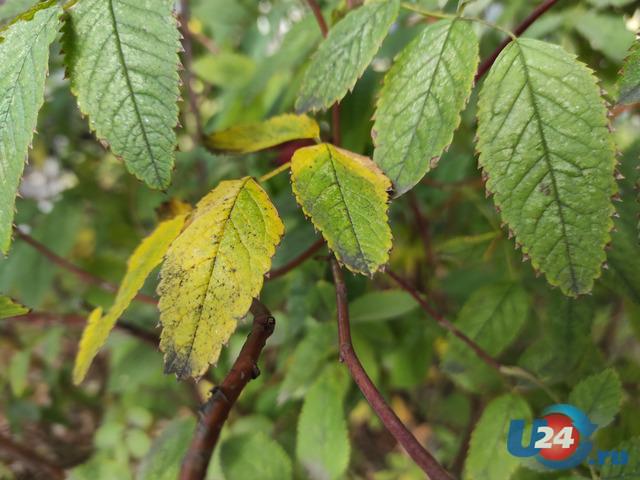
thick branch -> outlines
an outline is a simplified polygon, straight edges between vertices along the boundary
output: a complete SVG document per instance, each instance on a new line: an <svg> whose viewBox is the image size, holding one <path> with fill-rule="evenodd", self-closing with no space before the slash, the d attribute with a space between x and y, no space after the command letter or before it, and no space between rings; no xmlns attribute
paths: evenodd
<svg viewBox="0 0 640 480"><path fill-rule="evenodd" d="M325 245L324 239L320 238L320 239L313 243L310 247L288 263L276 269L272 269L267 275L267 279L272 280L286 274L300 265L310 258L319 250Z"/></svg>
<svg viewBox="0 0 640 480"><path fill-rule="evenodd" d="M253 327L237 359L221 385L213 389L211 396L201 410L201 417L191 444L183 461L179 480L201 480L205 477L212 453L218 440L220 433L232 407L248 382L257 377L260 373L257 365L259 356L268 338L273 332L275 325L275 320L265 306L256 299L250 308L254 316Z"/></svg>
<svg viewBox="0 0 640 480"><path fill-rule="evenodd" d="M36 469L40 472L46 474L47 478L51 478L52 480L63 479L66 477L64 469L45 458L36 452L31 448L18 444L9 437L0 433L0 453L4 453L9 458L17 460Z"/></svg>
<svg viewBox="0 0 640 480"><path fill-rule="evenodd" d="M558 0L545 0L524 19L516 28L513 32L515 36L520 36L541 16L558 2ZM512 37L507 37L502 41L490 56L481 63L476 74L475 81L477 82L488 72L499 55L506 46L512 41Z"/></svg>
<svg viewBox="0 0 640 480"><path fill-rule="evenodd" d="M355 382L370 405L387 429L402 446L416 463L428 475L431 480L451 480L450 476L436 460L423 447L401 421L386 402L367 374L359 360L353 347L350 330L347 292L342 271L336 260L332 257L331 265L336 291L338 314L338 326L340 358L347 366Z"/></svg>
<svg viewBox="0 0 640 480"><path fill-rule="evenodd" d="M452 322L447 319L434 309L431 306L420 294L416 289L405 280L391 270L387 270L386 274L394 280L400 287L411 295L418 303L422 309L440 325L457 337L476 353L481 360L500 373L502 365L494 358L490 355L475 342L458 329Z"/></svg>
<svg viewBox="0 0 640 480"><path fill-rule="evenodd" d="M118 291L118 286L102 279L64 259L52 251L44 245L27 234L23 233L19 229L15 229L16 236L35 249L54 264L72 273L84 282L89 283L103 289L114 293ZM138 301L156 306L156 300L144 294L138 293L135 298Z"/></svg>

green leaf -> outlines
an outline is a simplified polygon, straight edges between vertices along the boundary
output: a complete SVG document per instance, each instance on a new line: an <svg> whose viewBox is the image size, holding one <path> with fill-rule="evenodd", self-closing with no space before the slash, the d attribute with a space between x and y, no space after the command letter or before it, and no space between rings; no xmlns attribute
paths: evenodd
<svg viewBox="0 0 640 480"><path fill-rule="evenodd" d="M440 156L452 141L453 135L461 120L460 113L470 96L478 61L478 40L469 23L458 19L446 19L430 25L424 29L420 35L401 52L390 71L386 75L376 110L373 136L375 145L374 160L393 182L396 197L411 189L433 167Z"/></svg>
<svg viewBox="0 0 640 480"><path fill-rule="evenodd" d="M12 356L8 368L8 375L9 381L13 395L17 397L22 396L26 389L30 362L31 358L31 352L28 350L24 350L16 353Z"/></svg>
<svg viewBox="0 0 640 480"><path fill-rule="evenodd" d="M634 41L634 36L632 32L627 29L622 15L606 13L599 13L592 11L588 11L574 20L577 32L590 44L593 49L601 52L608 58L616 62L622 62L628 49Z"/></svg>
<svg viewBox="0 0 640 480"><path fill-rule="evenodd" d="M176 137L174 129L178 122L178 107L179 85L178 64L179 34L171 0L149 0L139 3L126 0L81 0L68 10L69 16L64 27L63 46L72 92L76 95L81 112L89 117L89 124L100 140L109 144L113 153L123 159L128 170L151 187L164 189L169 185L174 164L174 151L176 147Z"/></svg>
<svg viewBox="0 0 640 480"><path fill-rule="evenodd" d="M622 386L618 375L614 369L610 368L598 374L586 378L576 385L569 396L569 403L582 410L590 419L590 420L601 428L606 426L613 421L614 417L619 411L622 399Z"/></svg>
<svg viewBox="0 0 640 480"><path fill-rule="evenodd" d="M314 146L298 149L292 158L291 172L292 186L297 200L304 212L321 232L337 259L353 272L371 275L387 262L392 239L387 217L389 181L369 159L327 144L321 144Z"/></svg>
<svg viewBox="0 0 640 480"><path fill-rule="evenodd" d="M481 288L474 292L462 307L455 325L461 331L471 339L476 342L491 355L498 355L515 339L527 320L529 308L529 300L525 291L516 283L489 285ZM451 341L458 342L452 335Z"/></svg>
<svg viewBox="0 0 640 480"><path fill-rule="evenodd" d="M83 332L76 357L73 375L73 382L77 385L83 380L93 360L106 341L110 332L143 285L146 279L153 269L159 265L173 240L179 235L186 219L186 213L160 223L152 233L140 243L127 262L127 270L118 290L114 303L106 315L102 317L94 312L91 316Z"/></svg>
<svg viewBox="0 0 640 480"><path fill-rule="evenodd" d="M298 115L286 114L271 118L260 123L236 126L212 134L207 137L206 144L211 150L239 153L246 153L253 152L276 146L285 142L298 139L316 139L320 137L319 127L315 120L305 115Z"/></svg>
<svg viewBox="0 0 640 480"><path fill-rule="evenodd" d="M285 370L285 376L281 384L278 396L278 402L282 403L291 398L302 398L306 393L311 383L316 379L319 372L330 356L337 352L336 344L337 332L334 324L322 323L315 324L306 332L305 336L296 346Z"/></svg>
<svg viewBox="0 0 640 480"><path fill-rule="evenodd" d="M609 6L617 7L621 7L632 3L636 0L588 0L593 6L600 8L611 7Z"/></svg>
<svg viewBox="0 0 640 480"><path fill-rule="evenodd" d="M178 418L170 422L162 431L158 438L154 440L150 450L142 460L136 476L136 480L175 480L178 476L182 460L186 452L196 427L194 419L191 417Z"/></svg>
<svg viewBox="0 0 640 480"><path fill-rule="evenodd" d="M398 14L399 0L373 0L350 12L340 21L331 28L327 37L320 45L313 57L305 73L296 106L297 112L315 111L327 108L344 97L363 73L374 57Z"/></svg>
<svg viewBox="0 0 640 480"><path fill-rule="evenodd" d="M309 479L334 479L341 478L345 473L349 463L350 447L344 412L343 398L345 394L345 369L337 364L326 369L306 395L298 423L297 433L296 454L298 459L305 469Z"/></svg>
<svg viewBox="0 0 640 480"><path fill-rule="evenodd" d="M6 254L10 246L16 194L37 120L38 113L44 101L44 87L48 69L49 47L57 35L61 10L55 1L51 0L35 6L4 29L0 29L0 232L0 252Z"/></svg>
<svg viewBox="0 0 640 480"><path fill-rule="evenodd" d="M492 400L485 409L473 432L465 465L463 480L491 480L495 479L508 480L521 463L521 459L512 455L508 452L506 443L509 424L512 419L519 419L530 420L532 416L530 408L524 399L516 395L508 394Z"/></svg>
<svg viewBox="0 0 640 480"><path fill-rule="evenodd" d="M631 47L625 60L621 76L618 81L619 95L618 103L629 104L640 102L640 40L636 40Z"/></svg>
<svg viewBox="0 0 640 480"><path fill-rule="evenodd" d="M349 304L350 319L353 323L364 322L375 322L388 320L404 316L416 309L418 305L414 298L406 292L401 290L384 290L386 291L370 292L361 296Z"/></svg>
<svg viewBox="0 0 640 480"><path fill-rule="evenodd" d="M640 437L634 437L617 445L614 451L619 452L626 452L628 456L628 463L621 465L613 465L610 459L607 461L600 471L600 478L603 480L613 480L618 479L622 480L638 478L638 474L640 474Z"/></svg>
<svg viewBox="0 0 640 480"><path fill-rule="evenodd" d="M198 203L189 224L169 248L161 271L161 280L158 286L160 319L163 328L159 347L165 354L165 371L175 373L180 378L201 376L212 362L216 362L222 348L236 328L237 321L246 315L254 297L258 296L263 284L263 277L270 269L271 259L284 232L284 226L266 193L250 176L239 180L223 181Z"/></svg>
<svg viewBox="0 0 640 480"><path fill-rule="evenodd" d="M290 458L280 444L262 432L256 432L244 435L235 436L225 441L221 447L221 458L222 468L226 480L243 480L250 479L273 480L290 480L292 476L292 467Z"/></svg>
<svg viewBox="0 0 640 480"><path fill-rule="evenodd" d="M0 319L8 318L23 315L30 311L30 309L19 304L8 297L0 294Z"/></svg>
<svg viewBox="0 0 640 480"><path fill-rule="evenodd" d="M10 19L29 9L35 5L38 0L9 0L0 4L0 23L7 19Z"/></svg>
<svg viewBox="0 0 640 480"><path fill-rule="evenodd" d="M530 256L534 268L543 272L551 285L559 286L565 294L573 296L589 292L605 258L604 248L609 239L613 209L610 198L615 192L614 172L615 150L608 127L607 113L594 77L588 69L560 47L531 39L519 39L510 44L497 59L480 93L478 139L479 161L488 176L487 189L495 194L495 202L526 255Z"/></svg>

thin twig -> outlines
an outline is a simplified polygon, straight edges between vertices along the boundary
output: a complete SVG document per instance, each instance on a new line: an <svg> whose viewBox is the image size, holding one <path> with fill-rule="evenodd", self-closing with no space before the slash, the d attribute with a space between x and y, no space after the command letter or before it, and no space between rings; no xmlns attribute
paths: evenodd
<svg viewBox="0 0 640 480"><path fill-rule="evenodd" d="M273 269L267 274L267 279L272 280L286 274L300 265L310 258L325 245L324 239L320 238L307 249L288 263L279 268Z"/></svg>
<svg viewBox="0 0 640 480"><path fill-rule="evenodd" d="M323 37L326 37L328 34L328 26L320 8L318 4L315 0L307 0L307 3L312 11L315 17Z"/></svg>
<svg viewBox="0 0 640 480"><path fill-rule="evenodd" d="M514 29L513 33L516 37L521 35L541 16L558 2L558 0L545 0L536 8ZM513 39L512 37L507 37L502 41L490 56L481 63L476 74L475 81L478 82L490 69L501 52Z"/></svg>
<svg viewBox="0 0 640 480"><path fill-rule="evenodd" d="M332 256L331 265L336 292L340 359L346 364L355 382L366 399L387 429L407 452L417 465L428 475L431 480L451 480L451 476L446 471L435 459L416 439L386 402L365 371L357 356L352 343L349 320L348 301L346 286L341 268Z"/></svg>
<svg viewBox="0 0 640 480"><path fill-rule="evenodd" d="M476 353L477 356L489 366L500 373L502 365L475 342L461 331L451 322L433 308L420 294L417 290L404 279L397 274L390 270L386 270L386 274L394 280L399 286L413 297L417 301L421 308L439 324L448 331L457 337Z"/></svg>
<svg viewBox="0 0 640 480"><path fill-rule="evenodd" d="M211 396L201 410L201 417L192 441L183 461L179 478L181 480L200 480L205 478L209 462L223 426L233 405L248 382L260 374L257 364L260 355L268 338L273 332L275 325L275 320L265 306L256 299L250 308L254 316L253 327L233 366L221 384L213 390Z"/></svg>
<svg viewBox="0 0 640 480"><path fill-rule="evenodd" d="M434 265L434 256L430 231L429 222L422 212L416 195L412 190L408 194L408 198L409 204L414 216L417 229L423 244L426 257L426 263L431 269Z"/></svg>
<svg viewBox="0 0 640 480"><path fill-rule="evenodd" d="M46 474L47 478L51 478L52 480L63 479L66 477L64 469L49 460L38 453L32 448L20 444L0 433L0 452L2 452L10 458L21 462L38 470L38 472Z"/></svg>
<svg viewBox="0 0 640 480"><path fill-rule="evenodd" d="M99 287L100 288L114 293L118 291L118 286L112 283L102 279L87 271L77 266L53 252L47 247L29 235L15 228L16 236L35 249L54 264L72 273L85 282ZM153 298L142 293L138 293L135 298L138 301L155 306L158 302Z"/></svg>
<svg viewBox="0 0 640 480"><path fill-rule="evenodd" d="M48 325L59 324L84 327L87 323L86 317L78 314L63 314L39 312L31 312L17 317L14 317L17 323L27 323L35 325ZM159 340L158 336L154 333L130 322L120 319L114 327L127 333L157 348Z"/></svg>

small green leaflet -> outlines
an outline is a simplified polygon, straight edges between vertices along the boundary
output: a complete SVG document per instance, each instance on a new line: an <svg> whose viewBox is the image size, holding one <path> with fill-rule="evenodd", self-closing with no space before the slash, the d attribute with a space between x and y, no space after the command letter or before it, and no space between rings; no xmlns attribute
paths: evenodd
<svg viewBox="0 0 640 480"><path fill-rule="evenodd" d="M460 122L460 113L470 96L478 61L478 40L469 23L459 19L446 19L430 25L401 52L390 71L386 74L375 116L373 135L375 145L374 160L393 182L396 196L401 195L412 188L433 167L440 156L452 141L453 135Z"/></svg>
<svg viewBox="0 0 640 480"><path fill-rule="evenodd" d="M4 295L0 295L0 319L8 318L23 315L29 312L29 309L17 303L10 298Z"/></svg>
<svg viewBox="0 0 640 480"><path fill-rule="evenodd" d="M163 189L169 186L174 162L176 139L174 128L178 122L178 105L179 87L178 64L179 34L171 0L147 0L141 3L130 0L81 0L69 9L69 16L64 26L63 45L72 91L77 97L80 110L89 117L89 124L100 140L109 144L113 153L123 159L129 171L153 188Z"/></svg>
<svg viewBox="0 0 640 480"><path fill-rule="evenodd" d="M625 53L632 44L634 40L634 36L632 32L627 29L622 15L609 13L599 13L592 11L588 11L578 17L575 21L575 27L578 32L591 46L595 50L599 51L608 58L617 63L622 62L625 57Z"/></svg>
<svg viewBox="0 0 640 480"><path fill-rule="evenodd" d="M495 202L525 255L530 257L534 268L543 272L551 285L558 286L567 295L574 296L590 292L605 259L604 246L609 242L613 210L611 198L616 189L614 178L615 150L608 127L607 112L592 72L560 47L532 39L514 40L499 56L480 92L478 137L479 163L488 175L487 189L495 195Z"/></svg>
<svg viewBox="0 0 640 480"><path fill-rule="evenodd" d="M386 36L391 25L399 13L399 0L373 0L347 14L344 18L331 28L327 37L321 44L311 61L305 73L296 106L297 112L315 111L328 108L334 103L342 99L355 84L372 60Z"/></svg>
<svg viewBox="0 0 640 480"><path fill-rule="evenodd" d="M48 70L49 47L57 35L61 10L54 0L37 5L0 31L0 252L6 254L10 247L16 194L37 120L38 112L44 101L44 85Z"/></svg>
<svg viewBox="0 0 640 480"><path fill-rule="evenodd" d="M604 427L613 421L615 415L619 412L622 399L622 386L618 375L614 369L610 368L598 374L586 378L576 385L570 394L568 403L575 406L584 412L589 418L594 423L600 428Z"/></svg>
<svg viewBox="0 0 640 480"><path fill-rule="evenodd" d="M530 408L524 399L516 395L506 394L491 401L485 409L473 432L464 469L463 480L486 480L509 479L520 463L521 459L512 455L508 452L506 443L509 424L511 419L519 419L530 420L532 416Z"/></svg>
<svg viewBox="0 0 640 480"><path fill-rule="evenodd" d="M332 480L342 478L349 464L350 446L343 404L348 383L346 371L342 366L333 364L327 367L307 393L298 422L296 448L296 456L307 472L309 478L327 479Z"/></svg>
<svg viewBox="0 0 640 480"><path fill-rule="evenodd" d="M321 232L331 250L335 253L338 260L354 272L371 276L383 265L387 262L392 241L387 212L389 181L370 159L355 154L328 144L321 144L314 146L298 149L292 158L291 167L292 187L297 200L304 212Z"/></svg>
<svg viewBox="0 0 640 480"><path fill-rule="evenodd" d="M607 461L600 472L600 478L603 480L611 479L612 480L618 479L623 480L637 478L637 474L640 473L640 437L637 436L623 442L615 447L614 451L619 452L624 451L628 453L628 464L622 464L614 465L611 461Z"/></svg>
<svg viewBox="0 0 640 480"><path fill-rule="evenodd" d="M265 480L292 480L292 469L291 460L284 449L279 443L262 431L259 431L231 437L222 443L220 458L225 479L234 480L256 479Z"/></svg>
<svg viewBox="0 0 640 480"><path fill-rule="evenodd" d="M624 104L630 104L640 102L640 40L636 40L630 49L624 64L621 76L618 81L619 93L619 98L618 102Z"/></svg>
<svg viewBox="0 0 640 480"><path fill-rule="evenodd" d="M147 454L142 460L138 469L136 480L175 480L178 476L181 463L187 450L195 428L196 428L196 423L192 417L185 417L172 420L162 431L154 441L151 448Z"/></svg>

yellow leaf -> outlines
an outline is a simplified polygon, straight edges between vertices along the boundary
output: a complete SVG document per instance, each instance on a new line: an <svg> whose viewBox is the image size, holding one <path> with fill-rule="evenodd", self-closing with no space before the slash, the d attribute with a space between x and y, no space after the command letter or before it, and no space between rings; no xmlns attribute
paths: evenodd
<svg viewBox="0 0 640 480"><path fill-rule="evenodd" d="M188 226L169 248L161 272L161 280L158 287L160 318L163 329L159 348L165 353L165 373L174 372L180 378L201 376L210 364L217 361L222 347L236 328L237 321L246 315L254 298L258 295L262 287L264 274L269 271L276 246L284 232L284 226L267 195L253 178L247 177L239 180L223 181L198 203Z"/></svg>
<svg viewBox="0 0 640 480"><path fill-rule="evenodd" d="M94 358L107 339L116 322L132 301L153 269L162 261L162 257L179 234L185 222L187 214L182 214L159 224L151 235L144 239L129 258L126 273L118 290L114 303L108 313L103 317L94 310L90 316L81 338L73 372L73 382L78 385L84 378Z"/></svg>
<svg viewBox="0 0 640 480"><path fill-rule="evenodd" d="M284 114L259 123L237 126L209 135L206 142L209 148L218 151L224 151L236 153L249 153L272 147L288 141L299 139L316 139L320 137L319 127L315 120L305 115Z"/></svg>
<svg viewBox="0 0 640 480"><path fill-rule="evenodd" d="M304 212L321 232L329 247L335 254L338 260L353 272L371 275L387 262L392 240L387 214L388 206L388 191L391 187L391 182L370 159L336 147L328 143L298 149L292 159L291 170L292 186L297 200Z"/></svg>

